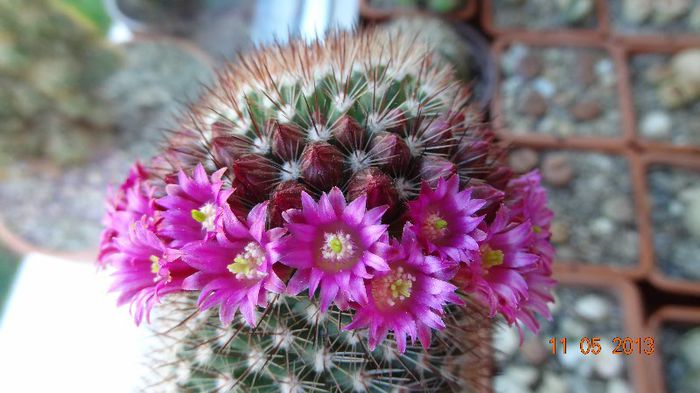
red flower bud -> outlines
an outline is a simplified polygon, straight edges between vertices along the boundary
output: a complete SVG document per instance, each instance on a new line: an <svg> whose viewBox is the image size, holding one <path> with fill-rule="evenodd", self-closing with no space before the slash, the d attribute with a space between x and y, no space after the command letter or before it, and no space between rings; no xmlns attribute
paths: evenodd
<svg viewBox="0 0 700 393"><path fill-rule="evenodd" d="M386 222L391 220L396 214L399 208L399 196L392 179L377 168L368 168L354 174L349 183L348 188L348 196L351 201L365 193L367 196L367 207L368 209L384 205L387 205L389 209L384 216Z"/></svg>
<svg viewBox="0 0 700 393"><path fill-rule="evenodd" d="M226 136L219 136L212 139L212 153L215 160L221 165L227 167L231 166L236 158L249 152L249 142L244 138L234 135L230 135Z"/></svg>
<svg viewBox="0 0 700 393"><path fill-rule="evenodd" d="M366 135L364 130L356 120L349 116L344 115L338 119L333 129L333 135L341 147L347 150L358 149L364 147Z"/></svg>
<svg viewBox="0 0 700 393"><path fill-rule="evenodd" d="M457 173L457 169L454 163L442 157L433 155L427 155L422 158L420 169L420 174L422 179L428 182L431 186L435 186L440 178L446 179Z"/></svg>
<svg viewBox="0 0 700 393"><path fill-rule="evenodd" d="M248 202L255 203L267 199L272 188L278 180L279 176L278 172L268 159L258 154L245 154L233 161L233 187L239 189L241 195L252 199Z"/></svg>
<svg viewBox="0 0 700 393"><path fill-rule="evenodd" d="M276 123L273 127L271 141L272 139L272 153L284 161L288 161L294 159L300 154L305 142L304 139L303 133L294 126Z"/></svg>
<svg viewBox="0 0 700 393"><path fill-rule="evenodd" d="M427 120L426 124L424 124L419 132L419 137L423 142L424 147L428 153L446 154L449 153L451 147L454 143L453 138L452 125L445 119L441 117L431 120Z"/></svg>
<svg viewBox="0 0 700 393"><path fill-rule="evenodd" d="M513 177L513 171L508 167L504 166L500 166L494 168L489 172L485 178L485 181L489 184L498 189L503 190L505 189L508 183Z"/></svg>
<svg viewBox="0 0 700 393"><path fill-rule="evenodd" d="M301 209L301 191L308 191L306 187L299 183L292 181L287 181L278 185L272 193L270 197L270 202L268 207L269 219L271 227L279 227L284 224L284 220L282 216L283 212L289 209Z"/></svg>
<svg viewBox="0 0 700 393"><path fill-rule="evenodd" d="M379 163L379 167L384 171L389 173L396 174L404 173L408 167L411 156L410 151L404 140L395 134L389 133L381 133L372 139L372 146L370 151L370 155L374 161Z"/></svg>
<svg viewBox="0 0 700 393"><path fill-rule="evenodd" d="M333 146L327 143L321 142L308 144L304 150L301 159L301 174L304 181L312 187L320 191L329 191L332 187L341 185L343 178L343 170L344 158L341 152Z"/></svg>

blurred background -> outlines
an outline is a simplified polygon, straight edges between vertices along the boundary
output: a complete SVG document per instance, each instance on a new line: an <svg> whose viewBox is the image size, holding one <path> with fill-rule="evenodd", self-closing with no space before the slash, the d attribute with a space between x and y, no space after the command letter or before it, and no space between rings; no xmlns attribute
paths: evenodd
<svg viewBox="0 0 700 393"><path fill-rule="evenodd" d="M545 322L540 336L527 335L521 349L517 330L493 326L493 391L507 393L568 393L700 393L700 0L147 0L0 0L0 371L0 391L130 392L137 389L140 378L138 361L149 331L135 328L127 310L114 308L115 298L106 294L107 282L92 264L99 239L104 196L109 185L121 181L133 161L150 157L178 111L197 98L218 68L251 48L295 37L314 39L330 29L382 24L390 29L422 30L472 87L483 113L510 148L507 160L518 174L538 168L542 173L556 217L551 231L557 248L556 275L560 282L552 322ZM604 348L599 355L581 353L586 338L600 337ZM614 337L630 338L630 353L612 355ZM569 351L553 350L550 339L566 337ZM653 354L640 345L653 338Z"/></svg>

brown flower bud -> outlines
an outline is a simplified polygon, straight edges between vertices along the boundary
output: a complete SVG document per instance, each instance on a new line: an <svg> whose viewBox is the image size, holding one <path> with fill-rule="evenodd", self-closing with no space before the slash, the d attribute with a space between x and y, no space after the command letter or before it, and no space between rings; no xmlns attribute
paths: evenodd
<svg viewBox="0 0 700 393"><path fill-rule="evenodd" d="M446 154L450 152L450 148L454 144L453 139L452 125L445 119L441 117L432 120L428 120L426 124L424 124L419 132L420 141L422 140L428 153Z"/></svg>
<svg viewBox="0 0 700 393"><path fill-rule="evenodd" d="M279 177L279 173L269 161L267 158L257 154L245 154L234 160L232 167L234 176L233 183L233 188L241 188L240 195L251 198L251 202L259 202L266 199Z"/></svg>
<svg viewBox="0 0 700 393"><path fill-rule="evenodd" d="M448 179L451 176L457 173L457 169L454 163L440 156L430 155L423 156L420 166L420 174L422 179L428 182L430 186L435 186L440 178Z"/></svg>
<svg viewBox="0 0 700 393"><path fill-rule="evenodd" d="M370 151L370 155L374 162L378 162L378 166L384 171L393 174L402 174L407 170L411 156L410 151L404 140L397 135L392 133L381 133L372 139L372 146Z"/></svg>
<svg viewBox="0 0 700 393"><path fill-rule="evenodd" d="M270 202L268 207L269 219L271 227L279 227L283 225L284 221L282 214L285 211L289 209L301 209L301 191L308 191L306 187L299 183L292 181L288 181L279 184L274 190L270 197Z"/></svg>
<svg viewBox="0 0 700 393"><path fill-rule="evenodd" d="M344 158L341 152L335 147L327 143L321 142L317 142L306 145L301 158L301 175L305 182L315 189L322 191L328 191L334 186L339 186L343 179L343 166Z"/></svg>
<svg viewBox="0 0 700 393"><path fill-rule="evenodd" d="M508 183L513 177L513 171L509 167L503 166L498 166L489 172L485 178L485 181L489 184L498 189L503 190L505 189Z"/></svg>
<svg viewBox="0 0 700 393"><path fill-rule="evenodd" d="M488 142L481 140L465 140L460 143L454 155L454 160L459 167L461 173L482 173L487 163L489 154L490 146Z"/></svg>
<svg viewBox="0 0 700 393"><path fill-rule="evenodd" d="M272 153L284 161L288 161L294 159L300 154L304 144L304 138L303 133L294 126L276 123L273 126L271 142Z"/></svg>
<svg viewBox="0 0 700 393"><path fill-rule="evenodd" d="M376 168L368 168L354 174L349 183L348 188L348 196L351 201L364 194L367 194L367 207L368 209L380 206L387 205L388 209L384 216L386 222L390 221L396 214L399 209L399 198L398 193L391 178Z"/></svg>
<svg viewBox="0 0 700 393"><path fill-rule="evenodd" d="M338 119L333 129L333 135L341 147L348 150L357 149L363 147L365 142L365 131L355 119L347 115L344 115Z"/></svg>

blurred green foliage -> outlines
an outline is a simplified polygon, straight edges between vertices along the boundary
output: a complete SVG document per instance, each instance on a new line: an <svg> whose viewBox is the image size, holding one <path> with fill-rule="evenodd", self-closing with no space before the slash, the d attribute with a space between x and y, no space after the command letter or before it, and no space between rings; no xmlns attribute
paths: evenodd
<svg viewBox="0 0 700 393"><path fill-rule="evenodd" d="M104 139L112 128L109 109L100 96L99 90L104 80L119 66L119 53L107 44L97 29L83 18L73 9L58 1L46 0L0 0L0 125L0 166L24 159L44 158L59 166L83 161L96 141Z"/></svg>
<svg viewBox="0 0 700 393"><path fill-rule="evenodd" d="M72 7L93 23L102 34L106 34L110 26L111 20L107 13L102 0L60 0L65 4Z"/></svg>
<svg viewBox="0 0 700 393"><path fill-rule="evenodd" d="M6 300L13 282L16 271L19 265L20 258L4 248L0 244L0 319L1 319Z"/></svg>

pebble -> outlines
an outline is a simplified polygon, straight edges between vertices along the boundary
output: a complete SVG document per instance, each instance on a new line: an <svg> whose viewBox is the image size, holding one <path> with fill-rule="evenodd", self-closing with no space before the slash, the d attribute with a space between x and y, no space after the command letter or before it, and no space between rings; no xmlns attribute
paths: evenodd
<svg viewBox="0 0 700 393"><path fill-rule="evenodd" d="M597 295L591 295L593 294L584 296L577 300L574 307L577 314L586 319L593 322L600 321L608 317L610 309L609 303L603 298Z"/></svg>
<svg viewBox="0 0 700 393"><path fill-rule="evenodd" d="M656 110L648 113L641 119L640 130L644 136L652 138L666 138L670 136L672 125L672 120L668 113L660 110Z"/></svg>
<svg viewBox="0 0 700 393"><path fill-rule="evenodd" d="M605 200L602 207L603 212L605 216L618 223L632 223L634 220L634 210L631 202L626 196L615 196Z"/></svg>
<svg viewBox="0 0 700 393"><path fill-rule="evenodd" d="M537 393L569 393L570 391L565 380L559 376L551 372L545 372L543 376L543 380L541 385L537 391Z"/></svg>
<svg viewBox="0 0 700 393"><path fill-rule="evenodd" d="M612 379L620 375L624 367L624 356L617 355L612 353L611 342L611 338L607 337L601 337L601 352L597 355L595 355L595 360L593 365L595 370L598 375L605 379Z"/></svg>
<svg viewBox="0 0 700 393"><path fill-rule="evenodd" d="M691 5L691 0L663 0L663 1L654 1L654 8L655 12L654 16L657 21L664 23L677 19L688 12Z"/></svg>
<svg viewBox="0 0 700 393"><path fill-rule="evenodd" d="M568 0L568 7L566 13L567 19L571 22L575 23L580 21L584 19L592 13L594 6L593 0Z"/></svg>
<svg viewBox="0 0 700 393"><path fill-rule="evenodd" d="M628 21L634 23L638 24L644 22L651 14L653 10L653 4L654 0L624 0L622 6L623 18Z"/></svg>
<svg viewBox="0 0 700 393"><path fill-rule="evenodd" d="M609 382L606 389L606 393L633 393L631 386L627 382L622 379L617 378Z"/></svg>
<svg viewBox="0 0 700 393"><path fill-rule="evenodd" d="M523 96L520 103L519 107L519 111L524 114L538 118L545 114L547 110L547 105L546 101L543 96L535 91L530 91Z"/></svg>
<svg viewBox="0 0 700 393"><path fill-rule="evenodd" d="M590 222L589 226L592 232L596 235L600 237L606 237L612 235L615 231L615 226L611 220L605 217L597 217Z"/></svg>
<svg viewBox="0 0 700 393"><path fill-rule="evenodd" d="M536 365L540 365L546 360L550 353L544 346L540 338L530 338L523 343L521 350L522 356L530 363Z"/></svg>
<svg viewBox="0 0 700 393"><path fill-rule="evenodd" d="M570 182L573 177L573 168L569 159L565 153L555 153L547 156L544 160L542 166L542 173L544 180L554 186L561 187L565 186Z"/></svg>
<svg viewBox="0 0 700 393"><path fill-rule="evenodd" d="M542 62L538 55L530 54L524 55L520 62L518 66L518 71L520 75L527 79L531 79L537 76L541 73L542 69Z"/></svg>
<svg viewBox="0 0 700 393"><path fill-rule="evenodd" d="M692 198L690 198L686 201L687 207L686 211L684 215L683 220L685 227L690 234L696 238L700 240L700 195L696 194L691 194Z"/></svg>
<svg viewBox="0 0 700 393"><path fill-rule="evenodd" d="M532 149L528 148L518 148L520 149L513 150L509 156L509 165L515 172L520 174L528 172L533 169L538 165L539 161L539 157L536 151Z"/></svg>
<svg viewBox="0 0 700 393"><path fill-rule="evenodd" d="M556 220L552 222L550 229L551 233L551 241L556 244L560 244L565 243L569 240L570 234L569 228L567 224L562 221Z"/></svg>
<svg viewBox="0 0 700 393"><path fill-rule="evenodd" d="M700 31L700 5L697 5L693 10L690 15L688 21L688 23L691 29L696 31Z"/></svg>
<svg viewBox="0 0 700 393"><path fill-rule="evenodd" d="M506 358L514 354L519 349L520 343L520 339L516 330L511 328L504 327L496 330L494 334L493 343L494 348L499 358Z"/></svg>
<svg viewBox="0 0 700 393"><path fill-rule="evenodd" d="M583 326L581 322L576 319L572 317L565 317L561 322L561 331L563 336L570 337L580 337L585 336L587 331L585 326Z"/></svg>
<svg viewBox="0 0 700 393"><path fill-rule="evenodd" d="M575 120L580 121L589 121L597 118L602 114L602 109L599 103L595 101L582 101L577 103L572 107L570 111Z"/></svg>
<svg viewBox="0 0 700 393"><path fill-rule="evenodd" d="M690 368L693 369L700 370L700 328L696 328L689 331L682 336L679 346L680 354L687 362Z"/></svg>
<svg viewBox="0 0 700 393"><path fill-rule="evenodd" d="M550 98L554 96L556 92L556 88L555 84L548 79L547 78L539 77L532 82L533 88L540 94L545 98Z"/></svg>

